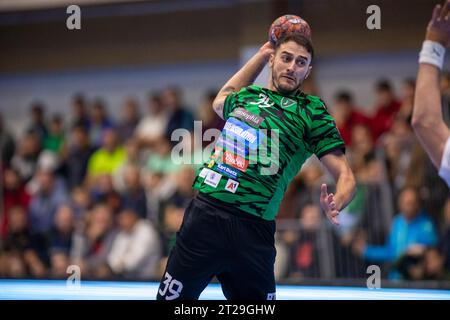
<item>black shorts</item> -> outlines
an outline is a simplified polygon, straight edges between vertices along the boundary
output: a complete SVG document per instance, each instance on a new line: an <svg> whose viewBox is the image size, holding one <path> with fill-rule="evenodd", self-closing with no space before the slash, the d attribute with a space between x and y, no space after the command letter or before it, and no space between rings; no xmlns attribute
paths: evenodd
<svg viewBox="0 0 450 320"><path fill-rule="evenodd" d="M215 275L221 284L223 293L227 299L236 300L275 300L275 288L274 267L276 252L274 242L275 222L265 220L237 210L230 206L228 210L211 202L210 198L201 194L191 201L185 212L181 228L177 233L176 243L169 256L165 272L159 286L157 300L173 300L177 299L196 300Z"/></svg>

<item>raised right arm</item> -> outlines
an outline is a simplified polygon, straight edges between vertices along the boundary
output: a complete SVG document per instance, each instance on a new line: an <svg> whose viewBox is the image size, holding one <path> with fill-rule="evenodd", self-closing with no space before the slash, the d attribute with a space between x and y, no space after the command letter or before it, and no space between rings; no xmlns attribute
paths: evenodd
<svg viewBox="0 0 450 320"><path fill-rule="evenodd" d="M269 59L271 54L274 54L274 50L272 45L268 42L263 45L253 57L236 73L231 77L221 89L213 102L213 108L216 113L223 119L223 110L226 97L231 93L239 91L242 88L248 86L252 84L263 69Z"/></svg>

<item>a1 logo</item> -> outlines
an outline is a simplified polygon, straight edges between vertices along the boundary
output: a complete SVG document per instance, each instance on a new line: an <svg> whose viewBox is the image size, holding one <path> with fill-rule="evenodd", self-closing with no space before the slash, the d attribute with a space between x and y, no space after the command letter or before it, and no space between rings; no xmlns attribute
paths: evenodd
<svg viewBox="0 0 450 320"><path fill-rule="evenodd" d="M230 179L229 178L226 184L225 189L226 190L230 192L235 193L239 185L239 181L238 183L237 181Z"/></svg>

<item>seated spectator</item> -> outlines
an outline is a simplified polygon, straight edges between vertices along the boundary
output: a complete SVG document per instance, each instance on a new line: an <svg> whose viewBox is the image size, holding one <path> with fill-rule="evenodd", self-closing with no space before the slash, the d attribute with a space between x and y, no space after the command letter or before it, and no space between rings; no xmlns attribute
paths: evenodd
<svg viewBox="0 0 450 320"><path fill-rule="evenodd" d="M394 196L397 196L399 190L405 185L414 186L418 188L422 187L425 173L425 160L426 156L417 139L411 129L410 123L400 117L395 117L390 130L386 132L381 142L384 148L387 171L389 181L393 187L394 191Z"/></svg>
<svg viewBox="0 0 450 320"><path fill-rule="evenodd" d="M33 132L27 132L20 140L16 152L11 161L11 166L16 169L19 173L23 181L27 182L31 179L34 174L36 170L39 155L41 151L41 145L38 134Z"/></svg>
<svg viewBox="0 0 450 320"><path fill-rule="evenodd" d="M136 100L131 98L127 98L124 103L122 107L122 113L121 120L118 125L117 128L120 137L120 141L123 143L133 137L136 128L139 122L140 117L139 106Z"/></svg>
<svg viewBox="0 0 450 320"><path fill-rule="evenodd" d="M176 173L179 169L179 165L173 162L171 155L172 150L170 141L162 137L161 139L155 148L154 152L149 155L147 162L147 169L152 172L157 173L161 173L167 175Z"/></svg>
<svg viewBox="0 0 450 320"><path fill-rule="evenodd" d="M90 190L90 196L94 204L102 203L106 203L115 215L121 209L122 205L122 200L121 196L114 188L111 175L105 174L98 177L94 186Z"/></svg>
<svg viewBox="0 0 450 320"><path fill-rule="evenodd" d="M112 245L111 251L108 255L108 263L115 275L125 278L140 279L150 279L155 278L157 269L161 255L161 245L158 233L152 224L147 220L140 218L138 213L132 209L125 209L118 215L119 228L119 232Z"/></svg>
<svg viewBox="0 0 450 320"><path fill-rule="evenodd" d="M114 219L112 210L105 204L97 204L93 209L88 218L85 228L75 233L73 243L71 254L71 261L80 266L81 273L88 278L99 279L105 279L111 277L111 271L107 264L107 258L111 250L113 242L116 236L117 232L114 227Z"/></svg>
<svg viewBox="0 0 450 320"><path fill-rule="evenodd" d="M46 266L47 262L45 238L39 235L35 235L31 234L28 228L26 211L21 207L12 207L10 214L10 226L5 240L3 243L3 250L5 254L3 259L6 276L14 278L30 276L37 278L42 278L46 276L47 272Z"/></svg>
<svg viewBox="0 0 450 320"><path fill-rule="evenodd" d="M444 280L449 280L450 278L444 267L444 257L436 247L429 247L427 248L422 248L413 252L407 252L401 257L397 263L397 267L403 279L408 280L433 280L437 281Z"/></svg>
<svg viewBox="0 0 450 320"><path fill-rule="evenodd" d="M84 127L80 126L73 127L71 134L71 140L62 155L62 160L65 165L65 169L68 187L72 189L83 184L87 173L88 162L95 150L95 149L90 143L88 133Z"/></svg>
<svg viewBox="0 0 450 320"><path fill-rule="evenodd" d="M4 171L3 178L3 206L2 204L3 213L0 217L1 227L0 232L1 238L4 238L8 232L9 226L9 222L10 210L14 207L20 207L26 210L28 210L29 203L31 198L20 178L18 171L11 168L9 168Z"/></svg>
<svg viewBox="0 0 450 320"><path fill-rule="evenodd" d="M146 193L141 183L140 176L140 167L136 166L129 165L125 170L124 176L125 188L121 195L122 196L123 206L126 208L132 209L138 214L140 218L147 218L147 204Z"/></svg>
<svg viewBox="0 0 450 320"><path fill-rule="evenodd" d="M73 210L68 204L62 204L58 209L55 216L54 226L50 232L48 240L48 249L51 254L54 251L65 254L69 256L71 250L72 244L72 239L75 228L75 218Z"/></svg>
<svg viewBox="0 0 450 320"><path fill-rule="evenodd" d="M56 213L54 227L50 233L48 239L48 253L50 261L50 277L54 279L67 279L67 275L66 270L70 263L70 254L72 247L72 242L75 229L75 218L73 210L69 205L61 205Z"/></svg>
<svg viewBox="0 0 450 320"><path fill-rule="evenodd" d="M89 181L89 185L92 185L97 177L101 175L108 174L113 174L126 160L126 154L124 149L119 143L117 132L113 129L107 129L104 133L102 147L98 150L94 152L88 162L88 166L87 170Z"/></svg>
<svg viewBox="0 0 450 320"><path fill-rule="evenodd" d="M425 250L424 255L424 275L423 279L426 280L450 280L450 271L445 269L445 256L441 253L439 249L435 247L430 247Z"/></svg>
<svg viewBox="0 0 450 320"><path fill-rule="evenodd" d="M347 146L351 146L352 142L352 130L355 125L369 126L370 124L369 118L363 113L354 105L353 97L350 92L345 91L341 91L336 94L335 103L332 109L333 110L332 114L337 126L340 133L344 141Z"/></svg>
<svg viewBox="0 0 450 320"><path fill-rule="evenodd" d="M38 170L36 176L37 188L38 188L36 193L32 195L29 210L29 219L31 231L34 233L47 234L53 226L54 219L57 209L63 204L68 202L69 198L65 187L62 181L56 178L55 174L50 170L49 170L43 168Z"/></svg>
<svg viewBox="0 0 450 320"><path fill-rule="evenodd" d="M167 256L175 243L176 239L176 233L181 226L183 219L185 210L195 194L195 192L192 188L192 184L195 177L195 173L192 166L186 165L183 166L178 175L178 179L176 181L176 187L173 194L165 200L162 201L162 208L161 212L162 216L158 220L158 226L161 231L166 246L164 249L164 256Z"/></svg>
<svg viewBox="0 0 450 320"><path fill-rule="evenodd" d="M65 251L57 249L50 251L50 268L49 272L50 274L50 278L55 279L66 280L68 276L67 271L67 269L70 264L70 260L68 255Z"/></svg>
<svg viewBox="0 0 450 320"><path fill-rule="evenodd" d="M148 97L148 104L149 114L142 119L140 121L135 131L135 135L138 140L140 145L144 147L149 149L153 149L164 136L166 132L167 128L167 124L169 117L169 111L165 107L161 96L159 93L155 93Z"/></svg>
<svg viewBox="0 0 450 320"><path fill-rule="evenodd" d="M63 120L60 115L54 115L51 120L49 124L48 134L44 140L43 147L44 150L48 150L59 154L61 150L64 143L65 136L63 128Z"/></svg>
<svg viewBox="0 0 450 320"><path fill-rule="evenodd" d="M117 191L122 192L125 190L125 180L124 182L125 172L127 167L132 166L145 167L146 159L142 153L141 155L138 139L134 138L130 138L132 139L127 140L124 147L126 154L126 160L117 168L113 174L113 180L114 186Z"/></svg>
<svg viewBox="0 0 450 320"><path fill-rule="evenodd" d="M349 161L359 183L379 183L383 177L382 173L382 163L376 159L375 149L371 132L367 126L361 125L354 125L351 132L353 144L349 151Z"/></svg>
<svg viewBox="0 0 450 320"><path fill-rule="evenodd" d="M409 251L415 251L428 246L433 246L437 244L437 234L433 223L426 213L421 210L420 198L417 189L410 187L406 187L401 192L399 196L399 207L400 213L396 215L392 223L390 232L388 238L384 246L377 246L366 244L363 239L359 239L354 245L355 252L361 254L366 261L373 262L388 262L393 263L397 261L401 256ZM389 276L392 280L400 278L398 272L394 267Z"/></svg>
<svg viewBox="0 0 450 320"><path fill-rule="evenodd" d="M74 95L71 102L72 117L72 122L70 128L72 129L76 127L81 127L89 133L91 122L89 115L87 111L87 103L85 98L82 94L78 93L78 94Z"/></svg>
<svg viewBox="0 0 450 320"><path fill-rule="evenodd" d="M165 107L170 113L167 125L166 133L166 137L171 141L171 136L174 130L183 128L189 131L193 131L194 125L194 117L192 113L189 108L183 105L181 99L181 90L176 87L170 87L165 89L163 93L163 102Z"/></svg>
<svg viewBox="0 0 450 320"><path fill-rule="evenodd" d="M71 195L71 201L70 201L72 209L73 209L75 217L76 220L79 221L84 219L88 211L91 209L92 205L92 200L89 193L88 189L81 187L77 187L72 190Z"/></svg>
<svg viewBox="0 0 450 320"><path fill-rule="evenodd" d="M158 221L162 213L165 201L175 192L176 186L176 181L173 177L162 172L148 170L146 167L143 171L143 183L146 193L148 213L148 218L159 226L159 222Z"/></svg>
<svg viewBox="0 0 450 320"><path fill-rule="evenodd" d="M47 136L48 132L45 119L45 107L42 103L38 102L34 102L31 107L31 123L26 127L26 132L31 132L36 133L39 139L40 145L44 142Z"/></svg>
<svg viewBox="0 0 450 320"><path fill-rule="evenodd" d="M109 117L107 113L106 108L102 100L97 99L93 104L90 115L90 121L89 134L90 140L92 144L95 148L100 148L102 145L104 135L106 130L113 128L113 122Z"/></svg>
<svg viewBox="0 0 450 320"><path fill-rule="evenodd" d="M320 266L320 256L319 233L323 223L321 210L317 205L309 204L304 207L300 214L299 222L300 226L300 232L286 231L283 236L284 239L289 246L291 255L291 259L288 268L288 273L290 277L299 278L317 278L321 277Z"/></svg>
<svg viewBox="0 0 450 320"><path fill-rule="evenodd" d="M376 100L375 113L371 119L372 129L373 136L375 141L384 133L389 130L391 126L395 116L399 110L401 106L400 102L396 98L393 91L391 84L386 80L380 80L376 86L376 93L377 97Z"/></svg>
<svg viewBox="0 0 450 320"><path fill-rule="evenodd" d="M10 165L11 160L14 155L15 149L15 142L13 137L6 127L3 121L3 116L1 112L0 113L0 160L1 160L4 167L9 167Z"/></svg>

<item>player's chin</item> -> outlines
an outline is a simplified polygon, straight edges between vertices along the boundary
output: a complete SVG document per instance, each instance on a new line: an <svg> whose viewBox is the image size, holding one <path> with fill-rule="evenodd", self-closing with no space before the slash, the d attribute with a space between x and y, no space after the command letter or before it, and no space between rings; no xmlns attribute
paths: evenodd
<svg viewBox="0 0 450 320"><path fill-rule="evenodd" d="M299 86L295 84L287 83L280 83L279 90L280 88L281 93L283 93L288 94L296 91L297 90Z"/></svg>

